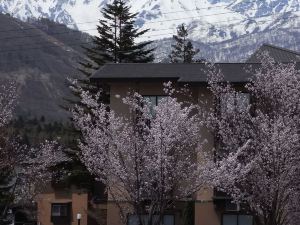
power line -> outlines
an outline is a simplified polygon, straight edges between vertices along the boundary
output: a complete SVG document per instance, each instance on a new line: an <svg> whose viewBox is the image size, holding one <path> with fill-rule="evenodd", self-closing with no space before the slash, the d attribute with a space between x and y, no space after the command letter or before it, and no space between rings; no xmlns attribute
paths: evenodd
<svg viewBox="0 0 300 225"><path fill-rule="evenodd" d="M49 33L49 34L46 32L40 35L33 35L17 36L13 36L2 38L0 38L0 40L6 40L17 39L21 38L36 37L43 37L46 35L44 34L51 35L57 35L66 34L74 32L83 33L83 31L96 30L98 29L88 29L86 30L69 30L65 32L63 32ZM38 27L37 29L36 27L35 29L39 31Z"/></svg>
<svg viewBox="0 0 300 225"><path fill-rule="evenodd" d="M32 62L41 62L46 60L37 59L35 58L36 59L32 59L20 60L20 61L25 64ZM169 52L161 52L161 54L165 54L165 56L163 56L155 57L155 59L156 61L163 60L167 59ZM6 65L15 65L15 63L3 63ZM299 44L300 42L295 42L297 43L293 43L295 44ZM1 66L1 61L0 64ZM54 45L53 47L55 47Z"/></svg>
<svg viewBox="0 0 300 225"><path fill-rule="evenodd" d="M59 45L51 46L53 45L39 47L35 48L29 48L13 49L9 49L4 51L0 51L0 55L1 54L9 52L18 52L32 50L38 50L46 48L60 48L74 46L82 45L86 44L93 43L92 41L88 42L76 42L66 43L68 44L62 43L65 45L63 46L57 46Z"/></svg>
<svg viewBox="0 0 300 225"><path fill-rule="evenodd" d="M20 47L24 46L28 47L33 46L39 46L41 44L49 44L49 42L43 41L41 42L36 42L33 44L28 45L26 44L22 44L14 45L14 47ZM85 44L93 43L93 41L81 42L81 39L77 38L78 39L74 39L71 41L75 41L70 43L75 43L82 44L87 43ZM56 47L61 47L57 45L62 44L65 45L65 43L61 41L57 40L59 41L56 41L52 43L50 41L50 44L56 45L58 46ZM8 51L11 49L2 49L0 52L2 52L2 50L4 50L4 51L8 50ZM12 49L15 50L19 50L17 49ZM76 40L78 41L80 42L76 42ZM18 49L21 50L23 49Z"/></svg>
<svg viewBox="0 0 300 225"><path fill-rule="evenodd" d="M292 20L300 17L300 16L296 15L295 14L292 18L286 17L279 17L275 19L267 19L259 21L256 21L252 19L246 19L241 22L246 21L248 21L247 20L255 22L255 24L259 24L264 23L270 21L276 22L276 19L290 19ZM172 32L168 32L170 33L163 33L147 35L146 36L146 33L144 37L138 37L138 39L155 36L171 35L175 33ZM221 21L216 23L227 23L233 21L241 21L237 19L231 19L233 20ZM201 29L190 29L193 31L202 31L207 29L203 28ZM240 23L233 23L235 24L230 24L229 27L233 27L237 25L240 25ZM170 29L163 29L166 30L173 30L173 28L168 28Z"/></svg>
<svg viewBox="0 0 300 225"><path fill-rule="evenodd" d="M274 14L272 15L257 17L255 19L251 18L231 19L232 20L220 21L215 21L215 23L226 23L234 21L248 21L246 20L252 21L250 20L254 21L260 18L263 18L273 16ZM211 14L198 17L192 16L194 17L189 17L173 19L157 21L152 21L155 22L159 22L176 21L186 19L198 18L198 19L203 17L212 16L221 15L220 13L216 14ZM0 38L0 40L6 40L22 38L33 37L41 37L45 35L43 34L39 35L33 35L17 36L13 36L2 38ZM87 31L98 30L94 28L95 29L77 30L71 30L64 32L59 32L47 34L50 35L58 35L67 34L73 32L82 32ZM152 32L158 31L165 30L174 30L174 28L165 28L163 29L159 29ZM151 35L143 34L148 37L153 36L158 36L162 34ZM300 11L300 10L293 10L295 11L290 11L284 13L294 12L296 12ZM37 28L29 28L32 29L39 29ZM268 20L265 21L270 21L274 19ZM222 13L222 16L224 14L226 13ZM260 21L256 22L259 23ZM167 33L170 34L172 33Z"/></svg>
<svg viewBox="0 0 300 225"><path fill-rule="evenodd" d="M233 4L230 4L226 6L225 5L215 6L205 7L199 8L188 10L173 11L167 12L160 12L161 15L177 13L184 12L198 11L205 10L205 9L208 10L212 8L222 8L222 7L226 8ZM96 21L88 21L75 23L75 22L66 23L62 24L57 24L62 26L71 25L86 24L95 23L99 22L99 20L94 20ZM2 32L7 32L19 30L19 29L9 29L11 30L0 30L0 34ZM246 1L242 3L257 3L257 1ZM20 29L21 30L31 30L36 28L27 28L25 29ZM233 12L229 12L227 13L231 13ZM264 0L260 1L263 2L263 1Z"/></svg>
<svg viewBox="0 0 300 225"><path fill-rule="evenodd" d="M0 55L1 54L9 52L13 52L29 50L36 50L46 48L50 48L57 47L62 48L62 46L57 45L53 46L52 45L50 46L44 46L33 48L29 48L13 49L9 49L2 51L0 51ZM60 42L65 45L64 47L75 46L87 44L91 44L94 42L92 41L88 41L84 42L74 42L66 43ZM173 32L171 33L165 33L161 34L149 35L146 37L155 36L170 35L174 34ZM276 21L269 19L268 20L264 20L256 22L256 24L263 23L264 23L267 21L272 21L276 22ZM14 45L17 46L31 46L29 45L22 44L20 45ZM300 16L294 16L294 18L288 18L291 19L295 19L299 17ZM200 31L204 30L203 28L199 30L197 29L193 30L195 31ZM282 18L281 16L281 19L285 19L287 18ZM41 42L37 44L39 44L43 43ZM52 43L55 44L59 44L57 43ZM36 45L36 44L33 44L33 46ZM79 40L81 39L76 39Z"/></svg>
<svg viewBox="0 0 300 225"><path fill-rule="evenodd" d="M173 19L156 21L149 21L143 24L154 23L159 23L169 21L179 20L183 19L200 18L204 17L220 15L229 14L233 13L234 11L232 12L228 12L211 14L198 16L189 17ZM189 10L176 11L172 12L160 13L161 14L167 14L183 12L195 11L199 11L203 9L208 9L212 8L225 7L226 9L226 6L216 6L212 7L208 7L195 9ZM91 21L75 23L71 23L59 24L58 25L64 26L68 25L85 24L98 22L100 20L95 20L97 21ZM24 31L29 30L36 29L35 27L33 28L19 29L1 30L0 29L0 34L1 32L18 31ZM244 2L247 3L256 3L256 1L247 1L249 2ZM82 31L86 31L95 30L97 29L89 29L85 30L80 30ZM290 12L296 12L300 10L295 10L293 11L287 11ZM252 7L250 9L254 10ZM269 16L273 15L271 14L272 15L267 15ZM249 19L251 19L252 18L247 18ZM227 8L229 6L228 4ZM247 19L246 18L242 18L245 19ZM76 31L79 32L81 31ZM287 13L286 11L285 13Z"/></svg>

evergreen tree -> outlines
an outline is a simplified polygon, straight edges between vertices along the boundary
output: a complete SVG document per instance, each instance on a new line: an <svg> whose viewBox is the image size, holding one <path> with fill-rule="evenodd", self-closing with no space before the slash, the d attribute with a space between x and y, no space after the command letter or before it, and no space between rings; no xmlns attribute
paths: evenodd
<svg viewBox="0 0 300 225"><path fill-rule="evenodd" d="M131 13L129 5L128 7L124 0L114 0L112 4L107 4L102 11L103 19L99 21L97 28L99 36L95 36L93 39L93 47L89 48L85 48L87 57L88 57L89 61L79 63L83 66L80 70L88 77L92 74L91 73L100 68L105 63L143 63L152 62L154 58L152 53L154 49L146 49L147 46L152 43L152 41L137 43L134 41L149 30L140 30L135 27L135 19L138 13Z"/></svg>
<svg viewBox="0 0 300 225"><path fill-rule="evenodd" d="M153 49L148 46L153 42L151 41L136 43L136 39L145 34L149 30L141 30L135 27L135 19L138 13L131 13L130 11L131 7L127 5L124 0L114 0L111 4L107 4L102 10L103 19L99 20L99 24L97 27L98 35L92 38L92 47L81 46L85 49L87 58L83 61L79 62L80 66L79 71L86 77L78 81L79 85L84 89L95 93L99 91L99 86L104 90L100 97L100 101L108 102L108 87L104 84L94 84L89 81L90 76L97 70L106 63L146 63L154 61ZM78 103L77 99L66 99L71 104ZM67 110L69 110L69 106L61 106ZM73 94L78 97L78 93L74 91Z"/></svg>
<svg viewBox="0 0 300 225"><path fill-rule="evenodd" d="M125 0L115 0L111 3L106 5L101 11L103 19L99 20L99 23L97 27L98 35L92 38L92 47L82 47L85 49L87 58L85 61L79 63L80 67L79 69L85 77L84 79L78 81L80 87L93 93L98 92L100 87L103 89L99 101L108 102L109 100L108 90L105 84L94 84L89 81L90 76L97 70L106 63L145 63L152 62L154 58L153 51L154 49L147 47L153 42L151 41L137 43L135 40L145 34L149 30L141 30L135 27L135 19L138 13L131 13L130 11L131 7L127 5ZM77 139L82 135L72 127L67 131L74 136L74 143L71 143L68 147L74 151L70 151L69 156L74 160L69 164L72 176L70 179L77 180L82 178L87 179L88 175L87 174L88 172L78 159L78 150L75 144ZM80 104L77 99L67 99L68 102L72 104ZM73 90L74 95L78 97L78 94L74 88ZM65 107L69 111L69 106Z"/></svg>
<svg viewBox="0 0 300 225"><path fill-rule="evenodd" d="M199 49L194 49L194 48L191 42L188 38L188 31L185 25L181 24L177 29L177 35L174 35L173 38L176 43L172 45L172 50L170 55L169 56L171 63L193 63L194 61L194 57L199 51Z"/></svg>

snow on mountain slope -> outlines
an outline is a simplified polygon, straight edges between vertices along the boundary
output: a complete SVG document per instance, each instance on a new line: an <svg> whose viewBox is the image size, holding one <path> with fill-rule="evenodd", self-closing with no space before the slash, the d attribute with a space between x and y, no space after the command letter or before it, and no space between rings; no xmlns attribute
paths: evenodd
<svg viewBox="0 0 300 225"><path fill-rule="evenodd" d="M170 37L176 32L176 28L179 24L183 23L187 24L191 34L191 38L196 41L201 41L205 43L211 43L229 40L247 34L263 31L269 29L276 29L282 26L287 27L292 27L299 24L300 0L127 0L132 7L132 12L139 12L137 20L137 26L151 30L141 38L140 41L161 39ZM57 22L65 24L72 28L81 30L91 34L96 34L96 25L101 16L100 9L108 2L113 0L2 0L0 3L0 12L8 13L23 20L32 17L37 18L42 17L46 17Z"/></svg>

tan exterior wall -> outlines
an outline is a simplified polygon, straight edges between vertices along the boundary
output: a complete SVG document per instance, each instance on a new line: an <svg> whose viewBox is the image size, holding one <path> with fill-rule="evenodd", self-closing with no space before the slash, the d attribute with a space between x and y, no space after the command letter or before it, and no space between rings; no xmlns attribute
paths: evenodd
<svg viewBox="0 0 300 225"><path fill-rule="evenodd" d="M127 93L130 92L136 91L140 93L142 95L164 95L163 88L163 84L160 82L124 82L120 83L115 83L111 84L110 91L110 106L112 110L113 110L120 115L126 116L129 112L127 106L123 104L122 99L122 98L126 97Z"/></svg>
<svg viewBox="0 0 300 225"><path fill-rule="evenodd" d="M205 188L205 189L198 191L196 195L195 210L195 225L219 225L221 224L219 216L215 210L215 206L212 200L213 194L214 194L212 188ZM206 87L198 87L198 104L204 109L210 109L213 105L213 99L212 95ZM206 129L202 129L200 136L202 141L207 140L207 143L203 145L203 150L210 152L212 156L213 154L212 150L214 146L214 138L212 134ZM198 156L198 160L201 161L201 156L202 155Z"/></svg>
<svg viewBox="0 0 300 225"><path fill-rule="evenodd" d="M109 202L107 205L107 225L121 225L123 224L121 220L119 209L115 204Z"/></svg>
<svg viewBox="0 0 300 225"><path fill-rule="evenodd" d="M52 193L48 193L40 194L37 199L38 209L38 213L37 217L38 221L38 225L54 225L51 221L51 207L52 203L72 203L71 220L71 225L77 225L78 223L76 216L77 218L77 213L80 213L82 216L80 223L82 225L87 225L87 214L88 198L88 194L86 193L75 192L69 193L63 193L55 192L53 191Z"/></svg>
<svg viewBox="0 0 300 225"><path fill-rule="evenodd" d="M195 205L195 225L220 225L221 223L220 219L215 209L215 204L214 206L213 202L209 201L210 202L196 202Z"/></svg>

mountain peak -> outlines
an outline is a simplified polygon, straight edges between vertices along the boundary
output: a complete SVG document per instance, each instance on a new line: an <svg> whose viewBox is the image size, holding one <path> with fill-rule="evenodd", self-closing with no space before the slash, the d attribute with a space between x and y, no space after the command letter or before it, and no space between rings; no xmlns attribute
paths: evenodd
<svg viewBox="0 0 300 225"><path fill-rule="evenodd" d="M264 1L258 0L160 0L128 0L128 4L132 6L132 12L139 12L136 25L141 28L150 30L140 41L144 41L150 39L154 40L171 37L176 32L176 28L179 24L184 23L190 28L191 38L196 41L200 40L207 43L212 43L229 40L239 36L265 30L274 27L273 21L277 20L277 26L293 26L295 20L289 21L285 19L294 16L299 17L300 6L300 2L295 0L268 0ZM93 35L97 34L96 25L101 16L100 12L103 6L112 0L42 0L2 0L0 4L0 12L5 13L9 13L13 16L25 21L29 18L48 18L56 22L64 24L71 28L83 31ZM287 16L286 12L291 12L292 16Z"/></svg>

